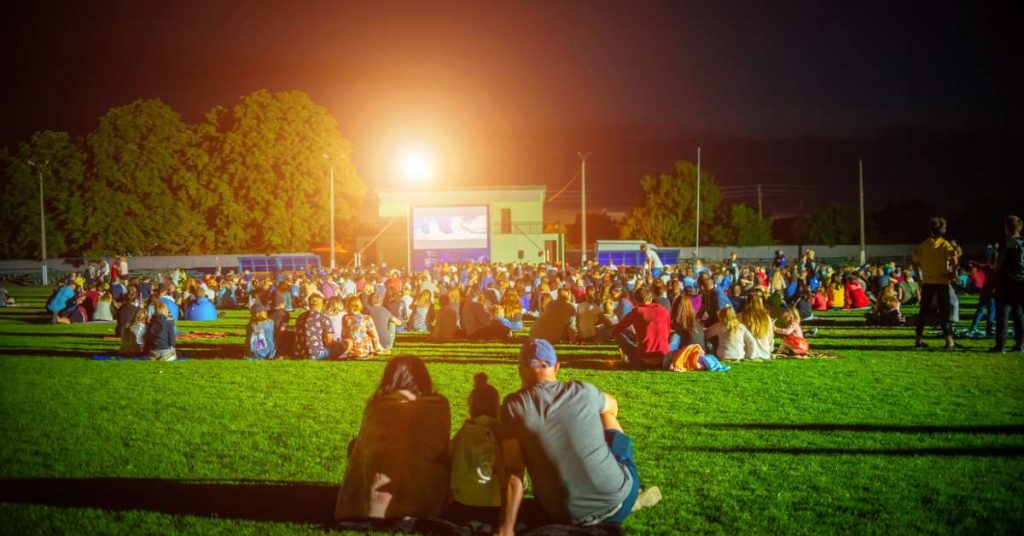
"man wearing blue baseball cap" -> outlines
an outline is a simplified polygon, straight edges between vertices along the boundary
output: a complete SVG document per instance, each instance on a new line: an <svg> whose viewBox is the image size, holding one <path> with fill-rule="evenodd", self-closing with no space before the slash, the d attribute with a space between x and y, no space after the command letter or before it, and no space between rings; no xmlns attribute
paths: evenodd
<svg viewBox="0 0 1024 536"><path fill-rule="evenodd" d="M655 504L661 498L659 489L653 487L640 494L638 471L634 462L631 439L624 434L617 418L617 401L588 382L558 382L559 364L555 350L546 339L530 339L520 348L518 369L523 388L505 397L499 416L507 478L503 487L500 534L512 534L523 497L525 470L530 472L535 498L551 522L580 525L621 524L633 509Z"/></svg>

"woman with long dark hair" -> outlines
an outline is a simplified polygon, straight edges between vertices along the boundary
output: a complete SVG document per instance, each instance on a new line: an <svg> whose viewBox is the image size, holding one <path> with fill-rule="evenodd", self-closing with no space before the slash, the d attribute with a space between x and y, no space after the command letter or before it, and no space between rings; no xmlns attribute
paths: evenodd
<svg viewBox="0 0 1024 536"><path fill-rule="evenodd" d="M450 407L447 398L435 392L433 383L424 363L413 355L395 356L387 365L377 389L368 402L358 436L349 445L349 460L336 505L335 516L340 519L374 517L378 518L425 517L436 516L447 501L449 482L448 440L451 427Z"/></svg>

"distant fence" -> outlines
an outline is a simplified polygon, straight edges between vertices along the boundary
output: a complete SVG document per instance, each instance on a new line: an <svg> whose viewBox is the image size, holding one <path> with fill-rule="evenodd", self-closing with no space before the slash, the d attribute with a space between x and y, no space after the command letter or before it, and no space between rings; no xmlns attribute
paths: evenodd
<svg viewBox="0 0 1024 536"><path fill-rule="evenodd" d="M220 267L225 274L230 270L239 271L245 267L258 272L260 267L275 267L279 271L300 269L308 263L317 269L321 266L319 257L311 253L283 253L268 255L246 254L236 254L193 256L150 256L128 257L129 273L137 274L178 269L211 272ZM41 276L41 262L37 260L2 260L0 264L0 278L25 278L38 284ZM83 271L88 263L99 261L100 257L74 257L66 258L47 259L47 266L51 282L69 273Z"/></svg>
<svg viewBox="0 0 1024 536"><path fill-rule="evenodd" d="M706 262L719 262L725 259L732 253L736 253L738 260L750 263L760 263L773 261L776 251L781 250L790 261L798 259L803 251L814 250L816 259L838 263L859 262L860 245L840 245L832 246L811 244L809 245L784 245L741 247L715 246L700 248L698 258ZM588 251L588 258L604 264L611 262L615 264L638 265L643 261L638 251L642 241L623 240L597 241L595 249L592 253ZM918 244L896 244L874 245L867 244L865 250L868 260L876 262L909 262L912 255ZM656 252L664 264L669 265L681 262L691 262L694 258L694 249L690 247L656 247ZM963 245L966 257L981 254L985 246L981 244ZM566 250L566 259L571 264L578 264L581 256L580 250Z"/></svg>

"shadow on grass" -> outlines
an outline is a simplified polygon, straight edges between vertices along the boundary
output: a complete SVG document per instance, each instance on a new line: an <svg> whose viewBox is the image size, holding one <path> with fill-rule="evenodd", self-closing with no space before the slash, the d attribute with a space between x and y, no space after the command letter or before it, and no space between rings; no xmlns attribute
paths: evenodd
<svg viewBox="0 0 1024 536"><path fill-rule="evenodd" d="M48 478L0 479L0 502L45 504L51 506L97 508L117 511L144 510L172 514L232 518L245 520L324 524L333 522L333 510L338 488L334 485L311 483L271 482L228 482L119 478L52 479Z"/></svg>
<svg viewBox="0 0 1024 536"><path fill-rule="evenodd" d="M889 448L841 448L819 447L684 447L677 449L688 452L720 454L772 454L795 455L867 455L905 457L928 456L951 457L997 457L1001 458L1020 457L1024 456L1024 447L1012 446L966 447Z"/></svg>
<svg viewBox="0 0 1024 536"><path fill-rule="evenodd" d="M316 524L325 530L341 530L362 532L447 535L466 535L474 532L474 525L461 521L436 518L372 519L335 520L333 516L338 490L337 484L288 482L176 480L120 478L28 478L0 480L0 502L44 505L56 507L93 508L114 511L140 510L178 515L235 519L262 522ZM523 502L517 524L517 533L523 534L581 536L617 536L623 533L619 526L578 527L559 525L538 526L544 522L539 504L529 499Z"/></svg>
<svg viewBox="0 0 1024 536"><path fill-rule="evenodd" d="M957 434L980 435L1019 435L1024 434L1024 425L896 425L874 424L841 424L819 423L797 424L775 423L711 423L707 424L684 424L681 428L693 428L719 430L774 430L824 432L868 432L922 434Z"/></svg>

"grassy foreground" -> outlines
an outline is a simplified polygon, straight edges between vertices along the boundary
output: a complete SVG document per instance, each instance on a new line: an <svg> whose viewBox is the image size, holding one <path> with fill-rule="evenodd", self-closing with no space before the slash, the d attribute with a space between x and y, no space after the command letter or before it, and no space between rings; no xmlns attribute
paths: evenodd
<svg viewBox="0 0 1024 536"><path fill-rule="evenodd" d="M670 373L621 369L612 345L562 346L563 378L591 381L620 400L622 423L635 442L642 480L660 486L666 498L656 507L636 513L625 525L629 532L656 534L676 532L749 533L1017 533L1024 524L1024 354L982 354L992 341L966 341L964 352L910 351L912 329L864 328L855 313L827 313L811 348L837 355L836 359L740 364L727 373ZM357 430L364 405L379 378L384 362L248 362L240 360L245 312L232 312L217 322L179 324L182 331L227 331L234 336L211 341L181 341L178 353L190 359L175 363L91 360L92 355L116 352L111 325L51 326L40 312L43 295L36 289L10 288L23 305L0 311L0 532L15 534L323 533L345 465L344 446ZM458 428L474 373L485 370L503 395L517 388L514 344L433 344L417 336L400 336L396 351L424 357L439 390L451 400Z"/></svg>

